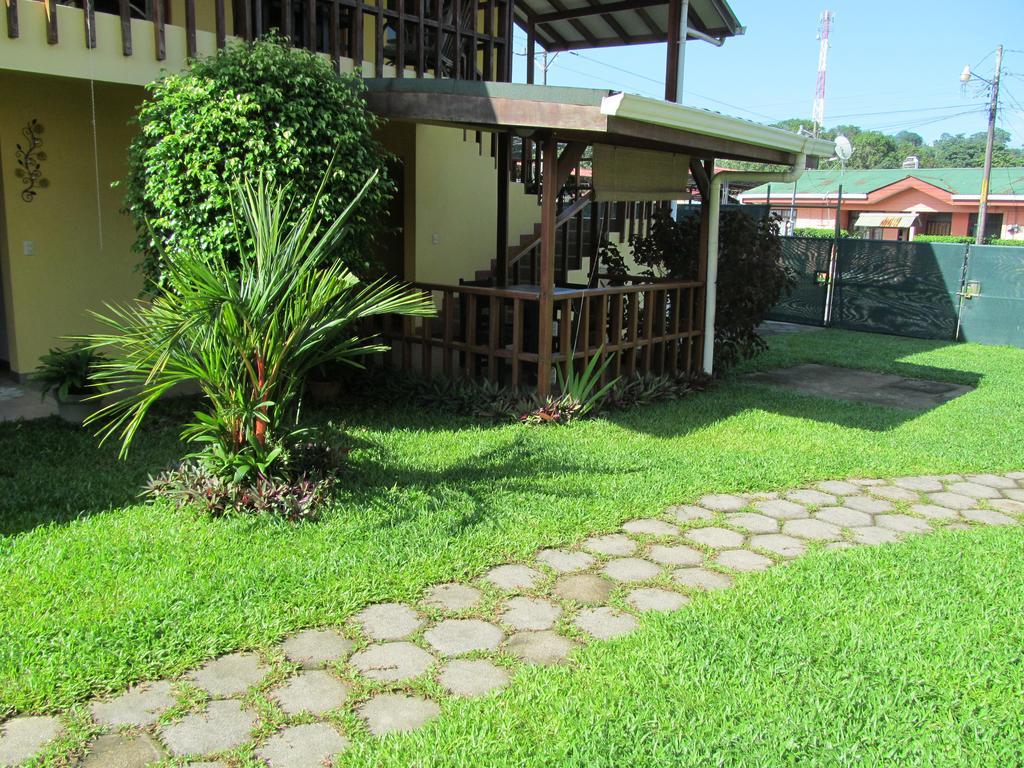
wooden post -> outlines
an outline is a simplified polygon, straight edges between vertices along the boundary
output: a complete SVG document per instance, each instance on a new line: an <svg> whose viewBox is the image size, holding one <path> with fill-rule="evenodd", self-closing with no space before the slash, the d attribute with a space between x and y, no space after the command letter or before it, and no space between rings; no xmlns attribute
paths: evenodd
<svg viewBox="0 0 1024 768"><path fill-rule="evenodd" d="M122 51L124 56L131 56L133 52L133 47L132 32L129 0L120 0L119 6L120 14L120 21L122 40Z"/></svg>
<svg viewBox="0 0 1024 768"><path fill-rule="evenodd" d="M196 12L195 0L185 0L186 51L188 58L195 58L197 51Z"/></svg>
<svg viewBox="0 0 1024 768"><path fill-rule="evenodd" d="M535 80L536 37L535 32L535 28L532 22L530 22L527 29L526 76L526 82L529 84L534 84Z"/></svg>
<svg viewBox="0 0 1024 768"><path fill-rule="evenodd" d="M556 217L557 190L554 183L557 173L557 139L554 133L550 133L543 139L543 172L542 176L543 190L542 204L538 308L539 312L538 359L538 395L543 399L550 394L552 356L552 328L554 308L555 225Z"/></svg>
<svg viewBox="0 0 1024 768"><path fill-rule="evenodd" d="M12 39L19 37L18 13L17 0L7 0L6 12L7 22L7 36Z"/></svg>
<svg viewBox="0 0 1024 768"><path fill-rule="evenodd" d="M227 29L226 25L225 4L225 0L215 0L215 23L216 45L218 49L223 49L226 44Z"/></svg>
<svg viewBox="0 0 1024 768"><path fill-rule="evenodd" d="M59 42L58 23L57 19L56 0L45 0L45 8L47 28L47 44L54 45Z"/></svg>
<svg viewBox="0 0 1024 768"><path fill-rule="evenodd" d="M668 12L667 35L668 33L665 81L665 101L676 102L678 83L678 68L680 49L679 33L682 7L681 0L670 0Z"/></svg>
<svg viewBox="0 0 1024 768"><path fill-rule="evenodd" d="M154 30L156 59L162 61L166 59L166 50L165 7L163 2L158 1L153 4L153 22Z"/></svg>
<svg viewBox="0 0 1024 768"><path fill-rule="evenodd" d="M501 288L507 287L508 264L509 204L509 169L511 149L511 135L507 133L501 133L497 135L498 144L497 151L497 177L496 258L495 263L496 285Z"/></svg>

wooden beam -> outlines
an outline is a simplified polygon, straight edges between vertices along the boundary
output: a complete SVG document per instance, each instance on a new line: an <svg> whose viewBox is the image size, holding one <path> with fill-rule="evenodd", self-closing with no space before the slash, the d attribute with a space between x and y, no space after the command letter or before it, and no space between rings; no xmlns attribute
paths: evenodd
<svg viewBox="0 0 1024 768"><path fill-rule="evenodd" d="M241 36L247 41L251 41L253 37L254 28L253 11L252 7L248 1L244 0L241 4Z"/></svg>
<svg viewBox="0 0 1024 768"><path fill-rule="evenodd" d="M568 180L569 176L576 167L583 156L588 145L584 142L573 141L567 144L558 159L557 168L556 184L555 189L560 191Z"/></svg>
<svg viewBox="0 0 1024 768"><path fill-rule="evenodd" d="M546 398L550 393L552 358L552 340L554 305L555 227L557 190L551 182L557 173L557 137L552 132L543 139L543 179L544 189L542 201L538 309L539 313L538 330L538 355L537 392L539 397Z"/></svg>
<svg viewBox="0 0 1024 768"><path fill-rule="evenodd" d="M292 4L291 0L281 0L281 15L280 19L281 23L281 32L284 37L291 39L293 35L293 31L292 27L293 23Z"/></svg>
<svg viewBox="0 0 1024 768"><path fill-rule="evenodd" d="M130 9L130 0L120 0L119 4L121 33L122 39L122 51L124 56L131 56L133 52L133 48L132 31Z"/></svg>
<svg viewBox="0 0 1024 768"><path fill-rule="evenodd" d="M599 41L589 29L576 17L572 17L567 19L572 27L588 42L596 45ZM567 7L559 0L548 0L549 4L558 11L563 12L568 12Z"/></svg>
<svg viewBox="0 0 1024 768"><path fill-rule="evenodd" d="M96 45L95 14L95 0L83 0L83 8L85 45L87 49L95 49Z"/></svg>
<svg viewBox="0 0 1024 768"><path fill-rule="evenodd" d="M661 30L647 11L642 8L634 9L636 14L652 34L660 34Z"/></svg>
<svg viewBox="0 0 1024 768"><path fill-rule="evenodd" d="M681 41L678 32L681 20L682 6L681 0L671 0L669 7L668 22L667 26L668 32L665 79L665 99L672 102L676 102L678 90L678 73Z"/></svg>
<svg viewBox="0 0 1024 768"><path fill-rule="evenodd" d="M164 3L158 1L153 4L153 20L155 51L156 59L162 61L166 59L166 41L165 18L165 10Z"/></svg>
<svg viewBox="0 0 1024 768"><path fill-rule="evenodd" d="M12 39L17 38L19 34L18 13L17 0L7 0L6 12L7 30L7 36Z"/></svg>
<svg viewBox="0 0 1024 768"><path fill-rule="evenodd" d="M47 44L54 45L58 44L59 40L58 23L57 19L56 0L45 0L45 8L47 32Z"/></svg>
<svg viewBox="0 0 1024 768"><path fill-rule="evenodd" d="M597 15L603 15L625 11L633 11L646 8L667 5L666 0L622 0L618 2L600 4L592 2L586 6L570 9L559 3L550 3L557 11L533 15L531 20L536 24L582 18Z"/></svg>
<svg viewBox="0 0 1024 768"><path fill-rule="evenodd" d="M535 80L536 39L536 29L534 24L530 23L527 28L527 58L526 65L527 69L526 80L527 84L534 84Z"/></svg>
<svg viewBox="0 0 1024 768"><path fill-rule="evenodd" d="M691 174L701 196L701 201L706 200L709 193L709 179L705 170L699 159L691 157L689 165Z"/></svg>
<svg viewBox="0 0 1024 768"><path fill-rule="evenodd" d="M185 0L186 49L188 58L194 58L197 53L196 12L195 0Z"/></svg>
<svg viewBox="0 0 1024 768"><path fill-rule="evenodd" d="M621 39L617 37L568 42L563 39L551 41L544 41L544 48L550 52L559 52L563 51L592 49L610 47L618 47L624 45L645 44L665 42L666 38L664 34L645 34L632 36L627 39ZM550 27L546 26L542 29L547 33L553 33Z"/></svg>
<svg viewBox="0 0 1024 768"><path fill-rule="evenodd" d="M225 0L215 0L215 23L216 45L218 49L224 48L226 44L227 30L225 8Z"/></svg>
<svg viewBox="0 0 1024 768"><path fill-rule="evenodd" d="M588 5L591 9L600 10L600 18L619 35L624 39L629 37L629 33L625 29L617 20L613 14L602 8L597 0L587 0Z"/></svg>
<svg viewBox="0 0 1024 768"><path fill-rule="evenodd" d="M509 171L511 148L511 135L507 133L499 133L497 137L497 196L496 259L495 263L496 285L503 288L507 283L508 266L509 210Z"/></svg>

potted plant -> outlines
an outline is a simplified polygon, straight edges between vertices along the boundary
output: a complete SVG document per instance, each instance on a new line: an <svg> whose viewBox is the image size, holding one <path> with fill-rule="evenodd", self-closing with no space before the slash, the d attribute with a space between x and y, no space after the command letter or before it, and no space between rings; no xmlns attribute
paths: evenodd
<svg viewBox="0 0 1024 768"><path fill-rule="evenodd" d="M54 348L40 358L40 364L31 378L42 385L42 397L52 393L57 402L59 417L66 421L80 426L87 417L99 407L99 398L93 398L97 390L91 379L97 365L105 359L101 354L83 344L78 344L66 349Z"/></svg>

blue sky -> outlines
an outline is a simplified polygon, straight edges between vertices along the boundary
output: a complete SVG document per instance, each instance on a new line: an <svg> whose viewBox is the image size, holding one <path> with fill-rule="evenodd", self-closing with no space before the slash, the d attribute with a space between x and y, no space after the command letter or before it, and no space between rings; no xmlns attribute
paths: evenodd
<svg viewBox="0 0 1024 768"><path fill-rule="evenodd" d="M683 102L762 122L792 117L810 117L816 81L818 17L826 7L835 13L829 56L825 114L826 126L849 123L891 132L913 130L929 141L944 133L973 133L986 130L986 95L975 85L962 95L958 76L966 63L987 78L993 77L995 45L1005 44L1000 126L1012 133L1012 145L1024 146L1024 41L1018 31L1024 28L1024 0L976 0L968 4L949 0L782 0L731 0L731 5L748 32L718 48L698 41L687 44ZM609 88L658 97L664 96L665 45L648 45L558 54L548 71L548 84ZM525 81L525 56L515 56L515 81ZM525 34L517 30L516 52L525 53Z"/></svg>

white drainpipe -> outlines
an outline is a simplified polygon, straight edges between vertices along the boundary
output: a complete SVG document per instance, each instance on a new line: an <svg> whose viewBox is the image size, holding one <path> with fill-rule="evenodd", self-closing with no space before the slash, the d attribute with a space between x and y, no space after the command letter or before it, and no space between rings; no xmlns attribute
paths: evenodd
<svg viewBox="0 0 1024 768"><path fill-rule="evenodd" d="M797 180L805 170L806 154L800 152L790 170L782 172L719 171L712 176L709 187L708 257L706 291L703 358L703 371L710 376L713 372L715 325L719 245L719 226L722 184L731 181L752 181L760 183L792 182Z"/></svg>

